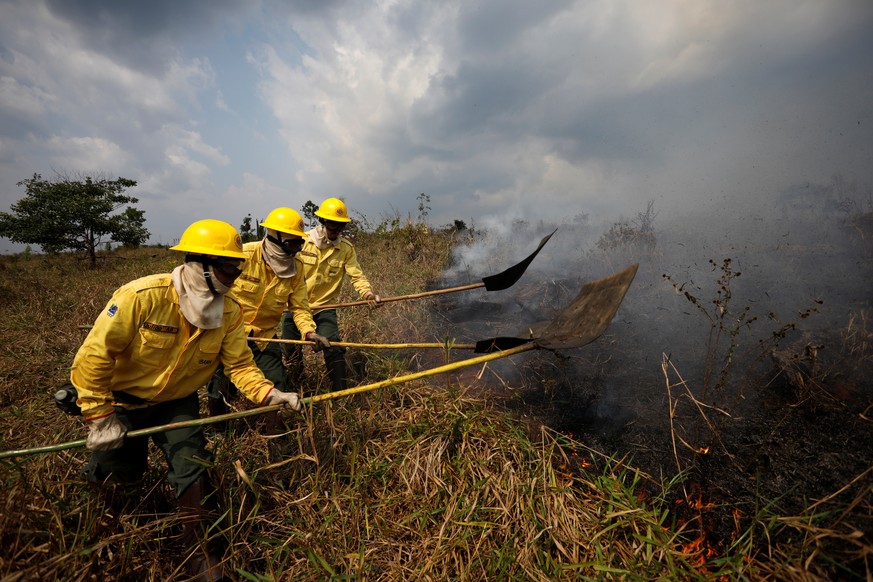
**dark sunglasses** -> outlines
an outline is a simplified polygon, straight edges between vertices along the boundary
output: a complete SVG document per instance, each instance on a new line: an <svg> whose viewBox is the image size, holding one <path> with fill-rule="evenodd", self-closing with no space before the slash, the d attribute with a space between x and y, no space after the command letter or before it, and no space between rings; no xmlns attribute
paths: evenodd
<svg viewBox="0 0 873 582"><path fill-rule="evenodd" d="M324 223L325 227L331 230L344 230L348 224L344 222L340 222L325 220Z"/></svg>
<svg viewBox="0 0 873 582"><path fill-rule="evenodd" d="M227 276L234 279L238 277L242 273L242 269L240 267L244 261L239 259L218 259L213 261L213 266Z"/></svg>

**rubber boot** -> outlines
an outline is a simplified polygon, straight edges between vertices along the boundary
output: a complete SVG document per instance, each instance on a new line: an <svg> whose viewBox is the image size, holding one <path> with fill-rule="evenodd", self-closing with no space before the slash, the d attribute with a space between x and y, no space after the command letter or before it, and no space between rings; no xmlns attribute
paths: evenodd
<svg viewBox="0 0 873 582"><path fill-rule="evenodd" d="M283 363L285 367L287 382L290 389L295 390L299 388L303 381L303 375L304 369L302 349L297 345L290 345L283 356Z"/></svg>
<svg viewBox="0 0 873 582"><path fill-rule="evenodd" d="M338 391L347 389L347 372L344 351L329 349L325 351L324 358L328 376L331 386L331 391Z"/></svg>
<svg viewBox="0 0 873 582"><path fill-rule="evenodd" d="M212 398L211 396L207 398L207 406L208 416L212 417L229 413L229 408L223 398ZM224 431L227 426L227 421L221 421L207 426L210 426L219 431Z"/></svg>
<svg viewBox="0 0 873 582"><path fill-rule="evenodd" d="M275 463L280 461L285 457L287 436L277 436L285 434L288 430L278 411L273 411L261 415L263 419L262 423L264 435L268 436L268 458L271 463Z"/></svg>
<svg viewBox="0 0 873 582"><path fill-rule="evenodd" d="M217 541L207 539L206 530L210 522L210 511L203 505L212 489L207 476L201 476L198 480L191 484L178 499L179 510L183 518L183 527L182 540L188 554L188 574L197 582L214 582L228 580L225 576L222 562L223 554L223 544Z"/></svg>
<svg viewBox="0 0 873 582"><path fill-rule="evenodd" d="M223 373L223 369L219 369L212 377L207 385L207 412L210 417L226 414L229 412L227 401L232 399L234 387L230 381ZM206 426L218 431L224 431L227 427L227 422L223 421Z"/></svg>

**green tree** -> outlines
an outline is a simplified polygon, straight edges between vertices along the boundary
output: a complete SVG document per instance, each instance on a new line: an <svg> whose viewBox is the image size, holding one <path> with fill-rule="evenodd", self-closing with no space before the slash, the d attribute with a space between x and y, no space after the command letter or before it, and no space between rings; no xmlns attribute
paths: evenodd
<svg viewBox="0 0 873 582"><path fill-rule="evenodd" d="M302 213L303 217L306 222L308 228L313 228L318 225L318 218L315 214L319 207L314 203L308 199L302 208Z"/></svg>
<svg viewBox="0 0 873 582"><path fill-rule="evenodd" d="M96 251L102 243L112 242L131 247L139 246L147 240L150 234L144 226L144 211L128 206L138 203L137 198L123 194L126 189L136 186L136 181L123 178L111 180L86 176L78 181L59 174L54 181L45 180L36 172L31 178L16 183L26 188L26 196L11 206L11 213L0 212L0 235L14 242L39 245L45 252L56 253L67 249L86 253L92 266L96 265Z"/></svg>
<svg viewBox="0 0 873 582"><path fill-rule="evenodd" d="M245 243L254 241L258 239L257 232L253 229L252 224L252 217L250 213L244 218L239 230L242 242Z"/></svg>

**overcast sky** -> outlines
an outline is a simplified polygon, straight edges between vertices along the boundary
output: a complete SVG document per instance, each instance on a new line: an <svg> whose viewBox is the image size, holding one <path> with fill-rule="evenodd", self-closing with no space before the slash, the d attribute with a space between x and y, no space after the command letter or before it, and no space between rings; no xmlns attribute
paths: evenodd
<svg viewBox="0 0 873 582"><path fill-rule="evenodd" d="M643 211L652 199L661 217L711 208L737 208L772 199L797 183L828 183L836 173L866 189L873 185L873 3L869 0L677 0L673 1L567 0L316 1L222 0L203 1L0 0L0 212L25 195L15 183L40 172L47 179L58 173L132 178L154 243L173 243L195 219L218 218L238 226L247 213L261 219L273 208L336 196L374 223L396 214L417 216L417 194L431 196L429 222L437 226L459 219L475 225L517 218L565 221L582 213L603 221ZM0 251L17 248L0 239Z"/></svg>

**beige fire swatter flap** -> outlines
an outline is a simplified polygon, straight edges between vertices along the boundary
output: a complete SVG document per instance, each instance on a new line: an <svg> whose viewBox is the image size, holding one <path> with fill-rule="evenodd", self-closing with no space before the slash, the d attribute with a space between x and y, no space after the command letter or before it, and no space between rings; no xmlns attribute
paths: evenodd
<svg viewBox="0 0 873 582"><path fill-rule="evenodd" d="M565 349L581 347L590 343L602 335L606 330L622 302L637 272L638 264L634 264L611 275L586 283L573 301L554 319L529 325L515 337L499 337L477 341L475 351L479 353L488 353L510 349L528 343L535 343L537 348L552 349Z"/></svg>
<svg viewBox="0 0 873 582"><path fill-rule="evenodd" d="M551 349L564 349L584 346L598 338L605 332L622 302L637 272L638 264L634 264L611 275L586 283L573 301L553 320L546 322L540 322L528 327L519 335L527 335L542 348Z"/></svg>

